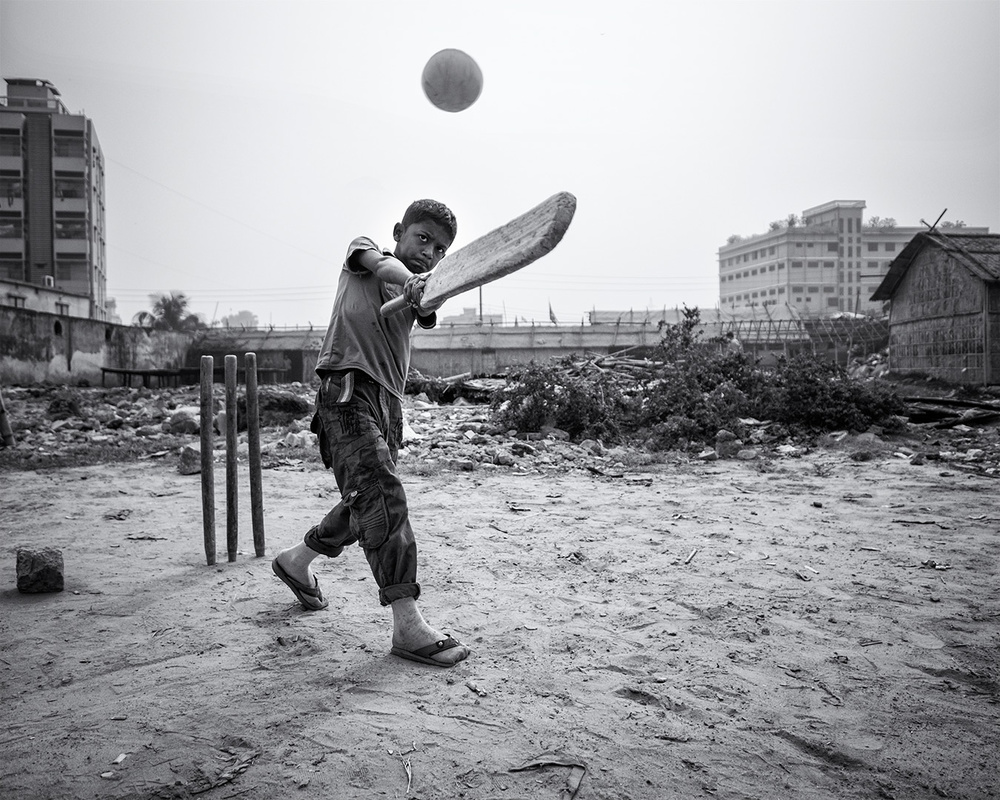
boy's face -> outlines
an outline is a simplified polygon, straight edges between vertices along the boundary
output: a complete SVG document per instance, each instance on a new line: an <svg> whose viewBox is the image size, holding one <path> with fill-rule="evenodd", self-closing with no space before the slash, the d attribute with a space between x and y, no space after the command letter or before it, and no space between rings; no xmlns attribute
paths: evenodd
<svg viewBox="0 0 1000 800"><path fill-rule="evenodd" d="M397 243L394 254L411 272L418 274L431 271L444 256L452 241L450 233L444 226L433 220L420 220L404 228L400 222L394 226L393 235Z"/></svg>

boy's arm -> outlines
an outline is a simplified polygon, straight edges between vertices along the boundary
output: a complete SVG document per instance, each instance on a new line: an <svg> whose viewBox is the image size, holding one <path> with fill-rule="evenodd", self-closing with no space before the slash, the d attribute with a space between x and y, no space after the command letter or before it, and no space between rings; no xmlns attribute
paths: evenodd
<svg viewBox="0 0 1000 800"><path fill-rule="evenodd" d="M384 254L374 249L366 249L356 253L353 258L355 263L371 272L382 282L403 286L403 294L410 306L416 307L421 299L427 274L414 274L399 260L393 256ZM430 313L442 304L438 303L435 309L426 309Z"/></svg>
<svg viewBox="0 0 1000 800"><path fill-rule="evenodd" d="M356 264L371 272L383 282L402 286L414 275L403 263L393 256L383 254L373 248L355 252L353 259Z"/></svg>

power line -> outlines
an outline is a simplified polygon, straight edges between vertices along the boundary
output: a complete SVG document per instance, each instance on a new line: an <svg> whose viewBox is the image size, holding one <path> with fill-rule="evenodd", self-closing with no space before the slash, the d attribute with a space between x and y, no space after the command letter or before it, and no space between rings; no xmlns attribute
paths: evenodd
<svg viewBox="0 0 1000 800"><path fill-rule="evenodd" d="M328 259L306 250L247 223L205 203L189 196L137 170L110 157L106 157L107 161L111 162L124 169L192 203L208 210L245 228L285 246L316 259L326 264L333 263Z"/></svg>

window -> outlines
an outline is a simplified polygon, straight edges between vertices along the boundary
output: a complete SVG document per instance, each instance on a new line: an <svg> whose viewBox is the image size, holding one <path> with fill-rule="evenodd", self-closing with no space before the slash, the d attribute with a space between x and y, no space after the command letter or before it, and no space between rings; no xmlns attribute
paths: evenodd
<svg viewBox="0 0 1000 800"><path fill-rule="evenodd" d="M779 262L777 265L777 269L780 270L784 269L785 267L785 263L783 262Z"/></svg>
<svg viewBox="0 0 1000 800"><path fill-rule="evenodd" d="M68 316L70 307L69 308L69 304L61 302L56 302L55 305L57 313L64 316ZM61 332L58 329L57 334Z"/></svg>
<svg viewBox="0 0 1000 800"><path fill-rule="evenodd" d="M812 242L810 242L806 244L807 249L810 249L814 247L814 243Z"/></svg>
<svg viewBox="0 0 1000 800"><path fill-rule="evenodd" d="M6 200L8 205L12 205L14 199L23 197L23 184L21 179L17 174L11 175L0 174L0 202Z"/></svg>
<svg viewBox="0 0 1000 800"><path fill-rule="evenodd" d="M19 157L22 155L21 150L21 138L18 132L6 131L0 134L0 156L12 156Z"/></svg>
<svg viewBox="0 0 1000 800"><path fill-rule="evenodd" d="M54 226L56 239L87 239L88 229L86 218L81 217L57 216Z"/></svg>
<svg viewBox="0 0 1000 800"><path fill-rule="evenodd" d="M85 152L84 141L82 132L58 132L53 134L53 152L56 157L85 158Z"/></svg>
<svg viewBox="0 0 1000 800"><path fill-rule="evenodd" d="M838 220L839 226L839 231L842 235L844 231L844 222L843 218L839 218Z"/></svg>
<svg viewBox="0 0 1000 800"><path fill-rule="evenodd" d="M803 287L801 286L793 286L791 289L792 294L802 294L803 292Z"/></svg>
<svg viewBox="0 0 1000 800"><path fill-rule="evenodd" d="M833 269L835 264L835 262L831 261L824 261L822 266L826 269Z"/></svg>
<svg viewBox="0 0 1000 800"><path fill-rule="evenodd" d="M9 304L16 308L25 308L26 297L8 293L7 298Z"/></svg>
<svg viewBox="0 0 1000 800"><path fill-rule="evenodd" d="M853 233L853 218L848 218L847 221L847 227L848 233Z"/></svg>
<svg viewBox="0 0 1000 800"><path fill-rule="evenodd" d="M838 252L838 244L835 242L827 242L827 252Z"/></svg>
<svg viewBox="0 0 1000 800"><path fill-rule="evenodd" d="M803 262L801 261L793 261L790 266L794 269L801 269L803 266Z"/></svg>
<svg viewBox="0 0 1000 800"><path fill-rule="evenodd" d="M867 242L867 248L868 252L877 252L878 248L878 242Z"/></svg>
<svg viewBox="0 0 1000 800"><path fill-rule="evenodd" d="M56 198L63 199L77 198L80 199L85 198L85 183L83 176L66 176L60 177L58 172L54 182L54 193Z"/></svg>
<svg viewBox="0 0 1000 800"><path fill-rule="evenodd" d="M816 261L808 261L807 264L808 268L818 268L820 262Z"/></svg>
<svg viewBox="0 0 1000 800"><path fill-rule="evenodd" d="M755 276L756 275L758 274L758 270L755 268L751 270L751 275Z"/></svg>
<svg viewBox="0 0 1000 800"><path fill-rule="evenodd" d="M827 306L835 308L839 307L840 302L837 297L827 298Z"/></svg>
<svg viewBox="0 0 1000 800"><path fill-rule="evenodd" d="M75 257L71 254L61 254L56 261L56 278L60 281L70 281L77 277L83 278L86 274L87 265L86 256Z"/></svg>
<svg viewBox="0 0 1000 800"><path fill-rule="evenodd" d="M778 294L781 295L785 293L785 288L783 287L779 287L777 291Z"/></svg>
<svg viewBox="0 0 1000 800"><path fill-rule="evenodd" d="M776 254L776 247L771 245L768 249L768 254L772 256Z"/></svg>
<svg viewBox="0 0 1000 800"><path fill-rule="evenodd" d="M768 271L772 272L775 271L775 266L776 265L772 264L768 266Z"/></svg>
<svg viewBox="0 0 1000 800"><path fill-rule="evenodd" d="M834 293L835 291L835 287L831 286L823 286L822 289L823 289L823 293L828 294Z"/></svg>
<svg viewBox="0 0 1000 800"><path fill-rule="evenodd" d="M896 246L894 242L886 242L884 246L886 252L895 252Z"/></svg>
<svg viewBox="0 0 1000 800"><path fill-rule="evenodd" d="M867 268L870 270L877 270L878 268L878 262L876 261L871 261L867 262Z"/></svg>
<svg viewBox="0 0 1000 800"><path fill-rule="evenodd" d="M0 258L0 279L5 279L22 281L25 279L24 272L23 260L19 257L4 257Z"/></svg>
<svg viewBox="0 0 1000 800"><path fill-rule="evenodd" d="M808 286L807 290L809 294L814 294L819 293L819 288L821 287L815 286Z"/></svg>
<svg viewBox="0 0 1000 800"><path fill-rule="evenodd" d="M18 239L23 238L23 221L20 214L0 214L0 238L7 239Z"/></svg>

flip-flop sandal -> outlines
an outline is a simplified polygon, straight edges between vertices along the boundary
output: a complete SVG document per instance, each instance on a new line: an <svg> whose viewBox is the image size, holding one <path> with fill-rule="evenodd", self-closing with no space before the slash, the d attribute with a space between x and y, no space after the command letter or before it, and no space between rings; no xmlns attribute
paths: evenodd
<svg viewBox="0 0 1000 800"><path fill-rule="evenodd" d="M421 663L442 667L450 667L455 665L431 658L431 656L460 646L462 644L450 636L417 650L411 651L394 645L390 652L399 657Z"/></svg>
<svg viewBox="0 0 1000 800"><path fill-rule="evenodd" d="M299 582L289 575L275 558L272 562L272 569L275 575L291 589L305 610L312 611L325 609L329 603L324 597L319 587L318 580L314 577L315 585L311 587Z"/></svg>

